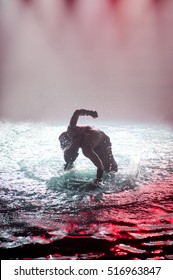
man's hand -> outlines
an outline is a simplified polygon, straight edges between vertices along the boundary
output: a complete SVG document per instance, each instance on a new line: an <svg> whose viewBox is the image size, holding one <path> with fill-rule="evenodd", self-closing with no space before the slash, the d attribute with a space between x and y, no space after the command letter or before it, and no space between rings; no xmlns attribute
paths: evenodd
<svg viewBox="0 0 173 280"><path fill-rule="evenodd" d="M91 111L91 115L93 118L97 118L98 116L98 115L97 111Z"/></svg>
<svg viewBox="0 0 173 280"><path fill-rule="evenodd" d="M64 170L66 171L72 169L74 167L73 163L66 163L64 166Z"/></svg>

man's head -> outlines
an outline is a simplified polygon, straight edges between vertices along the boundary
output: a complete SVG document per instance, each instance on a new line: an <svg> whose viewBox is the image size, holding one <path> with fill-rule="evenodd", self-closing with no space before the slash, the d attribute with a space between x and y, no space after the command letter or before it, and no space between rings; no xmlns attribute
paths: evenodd
<svg viewBox="0 0 173 280"><path fill-rule="evenodd" d="M67 132L63 132L59 137L60 145L62 150L64 150L68 148L71 144L71 139L68 135Z"/></svg>

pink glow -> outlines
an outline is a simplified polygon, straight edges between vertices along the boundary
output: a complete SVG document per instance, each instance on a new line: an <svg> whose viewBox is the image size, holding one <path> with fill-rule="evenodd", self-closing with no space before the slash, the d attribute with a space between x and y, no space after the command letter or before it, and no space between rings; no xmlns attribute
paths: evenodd
<svg viewBox="0 0 173 280"><path fill-rule="evenodd" d="M173 122L172 107L172 99L173 47L172 31L173 21L173 1L139 0L110 1L104 0L65 1L27 0L16 0L12 1L0 1L0 15L1 19L0 28L1 43L0 47L1 111L1 117L16 120L55 120L68 118L75 108L85 107L97 109L105 119L123 121Z"/></svg>

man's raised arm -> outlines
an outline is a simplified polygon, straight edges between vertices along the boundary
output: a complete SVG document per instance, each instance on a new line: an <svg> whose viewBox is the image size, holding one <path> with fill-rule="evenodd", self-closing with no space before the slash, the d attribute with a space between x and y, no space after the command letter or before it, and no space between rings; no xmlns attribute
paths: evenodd
<svg viewBox="0 0 173 280"><path fill-rule="evenodd" d="M98 116L97 112L92 110L80 109L78 110L76 110L73 114L73 115L70 120L70 124L69 124L68 128L74 128L76 127L79 116L92 116L93 118L97 118Z"/></svg>

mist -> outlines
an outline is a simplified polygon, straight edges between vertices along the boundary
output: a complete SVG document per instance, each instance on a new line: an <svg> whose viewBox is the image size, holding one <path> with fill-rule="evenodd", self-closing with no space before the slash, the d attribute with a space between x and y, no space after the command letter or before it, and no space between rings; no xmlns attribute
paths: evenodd
<svg viewBox="0 0 173 280"><path fill-rule="evenodd" d="M167 0L57 0L0 0L0 120L21 121L52 121L59 122L69 119L75 109L83 108L97 110L101 121L153 123L159 124L166 123L173 124L173 112L172 108L173 100L173 38L172 34L173 18L173 0Z"/></svg>

